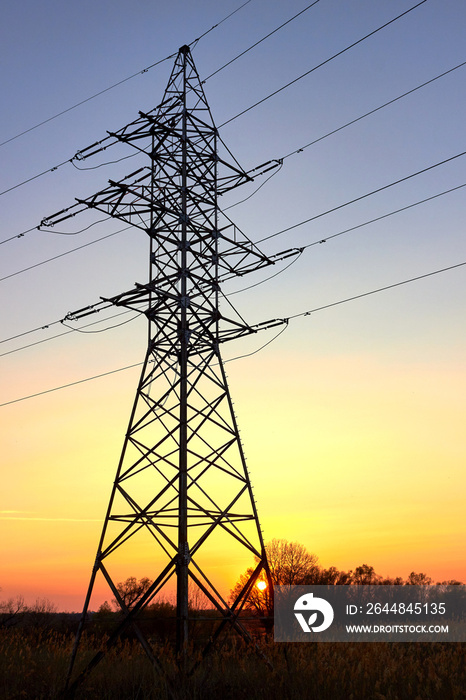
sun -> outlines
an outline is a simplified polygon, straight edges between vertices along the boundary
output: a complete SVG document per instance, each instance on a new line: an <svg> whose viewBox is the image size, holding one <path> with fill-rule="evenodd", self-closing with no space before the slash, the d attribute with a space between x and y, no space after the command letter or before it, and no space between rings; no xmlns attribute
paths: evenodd
<svg viewBox="0 0 466 700"><path fill-rule="evenodd" d="M258 581L256 585L257 587L260 591L264 591L266 589L267 585L266 581L264 581L260 580L262 581Z"/></svg>

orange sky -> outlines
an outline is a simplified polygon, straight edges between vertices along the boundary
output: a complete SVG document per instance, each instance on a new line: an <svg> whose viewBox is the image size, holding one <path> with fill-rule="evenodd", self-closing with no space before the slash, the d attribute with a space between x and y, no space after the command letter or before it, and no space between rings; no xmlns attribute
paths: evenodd
<svg viewBox="0 0 466 700"><path fill-rule="evenodd" d="M282 353L272 352L229 365L230 383L266 540L276 537L301 542L320 559L322 565L350 569L367 562L380 574L406 577L412 570L425 572L435 580L466 579L464 553L462 408L466 376L459 366L431 362L414 364L356 356L307 358L287 344ZM2 598L21 593L29 600L47 596L64 609L79 610L85 594L137 374L134 370L108 378L9 407L3 424L6 437L2 453L10 468L3 487L1 522ZM248 557L232 560L228 551L215 550L211 553L210 574L225 592L251 562ZM156 577L151 562L153 553L149 550L128 561L120 574ZM105 585L98 584L93 607L112 597Z"/></svg>

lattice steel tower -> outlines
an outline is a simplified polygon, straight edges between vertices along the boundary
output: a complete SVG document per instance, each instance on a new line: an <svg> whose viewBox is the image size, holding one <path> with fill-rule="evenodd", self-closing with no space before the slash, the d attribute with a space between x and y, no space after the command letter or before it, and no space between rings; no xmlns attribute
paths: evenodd
<svg viewBox="0 0 466 700"><path fill-rule="evenodd" d="M109 645L131 624L150 659L156 663L150 644L137 625L137 616L169 581L176 576L176 635L178 652L185 650L189 635L188 582L200 589L220 615L214 640L228 624L246 638L248 633L237 616L259 575L266 575L272 585L254 498L220 352L221 343L253 332L229 304L227 316L218 309L222 282L272 263L221 213L217 205L217 196L251 179L228 154L229 163L219 155L221 143L188 47L181 47L160 106L115 133L108 132L109 143L123 142L147 154L148 165L87 199L77 200L80 210L92 208L139 228L150 238L150 281L104 302L139 311L147 316L149 328L148 346L86 598L82 621L86 616L97 574L103 575L123 614ZM224 551L242 552L246 566L255 555L258 564L235 601L227 603L213 582L204 553L207 540ZM158 567L151 586L129 609L117 591L111 563L123 561L127 551L144 551ZM45 220L50 225L69 216L62 212ZM71 662L72 672L81 633L80 625ZM80 153L83 159L99 149L94 146ZM99 654L87 668L99 661Z"/></svg>

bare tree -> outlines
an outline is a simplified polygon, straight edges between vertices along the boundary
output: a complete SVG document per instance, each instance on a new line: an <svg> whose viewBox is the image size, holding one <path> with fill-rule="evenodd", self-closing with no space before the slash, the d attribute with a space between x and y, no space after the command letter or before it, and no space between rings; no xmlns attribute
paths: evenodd
<svg viewBox="0 0 466 700"><path fill-rule="evenodd" d="M347 585L351 584L353 576L353 572L351 571L346 572L338 569L334 566L332 566L327 569L322 569L319 574L318 580L315 582L321 585Z"/></svg>
<svg viewBox="0 0 466 700"><path fill-rule="evenodd" d="M356 585L376 585L380 583L382 579L381 575L376 574L373 566L371 566L364 564L355 568L352 578L352 583Z"/></svg>
<svg viewBox="0 0 466 700"><path fill-rule="evenodd" d="M394 578L389 577L383 578L380 582L381 585L391 585L389 586L398 585L404 585L404 581L402 577L399 576Z"/></svg>
<svg viewBox="0 0 466 700"><path fill-rule="evenodd" d="M284 539L274 539L265 545L272 578L275 585L307 585L313 583L320 569L318 565L318 557L314 554L309 553L303 545L297 542L289 542Z"/></svg>
<svg viewBox="0 0 466 700"><path fill-rule="evenodd" d="M411 572L408 577L406 581L406 585L425 585L423 586L432 585L433 581L427 574L421 573Z"/></svg>
<svg viewBox="0 0 466 700"><path fill-rule="evenodd" d="M28 608L22 596L20 594L15 598L10 598L4 601L0 601L0 627L5 627L13 625L18 621L21 614L27 612Z"/></svg>
<svg viewBox="0 0 466 700"><path fill-rule="evenodd" d="M307 585L318 582L320 570L317 556L308 552L304 545L296 542L289 542L284 539L274 539L265 545L273 584L286 586L299 585ZM272 612L272 596L265 577L262 573L246 600L245 608L261 614ZM241 575L231 591L231 600L235 600L253 573L254 568L250 566L245 573Z"/></svg>
<svg viewBox="0 0 466 700"><path fill-rule="evenodd" d="M117 591L125 607L129 609L135 605L139 598L143 596L154 582L147 577L143 577L139 581L134 577L129 577L124 581L116 584ZM119 602L114 598L111 602L118 611L121 607Z"/></svg>
<svg viewBox="0 0 466 700"><path fill-rule="evenodd" d="M201 611L209 609L213 607L213 605L207 596L203 592L194 582L190 580L188 584L188 606L191 611Z"/></svg>

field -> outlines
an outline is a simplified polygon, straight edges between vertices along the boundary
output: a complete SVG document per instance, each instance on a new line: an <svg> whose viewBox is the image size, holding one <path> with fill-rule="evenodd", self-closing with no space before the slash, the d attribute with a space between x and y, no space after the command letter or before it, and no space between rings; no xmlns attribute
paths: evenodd
<svg viewBox="0 0 466 700"><path fill-rule="evenodd" d="M273 665L272 669L250 648L235 644L214 652L197 672L187 679L183 678L168 647L161 646L156 649L158 657L170 677L171 694L162 678L153 670L139 644L127 639L108 654L76 692L75 700L185 700L304 700L309 699L332 700L459 700L466 697L464 644L390 644L386 643L332 644L277 644L261 641L260 648ZM73 641L72 635L54 630L0 629L0 700L45 700L60 697ZM86 636L81 646L84 655L90 657L100 648L101 637Z"/></svg>

